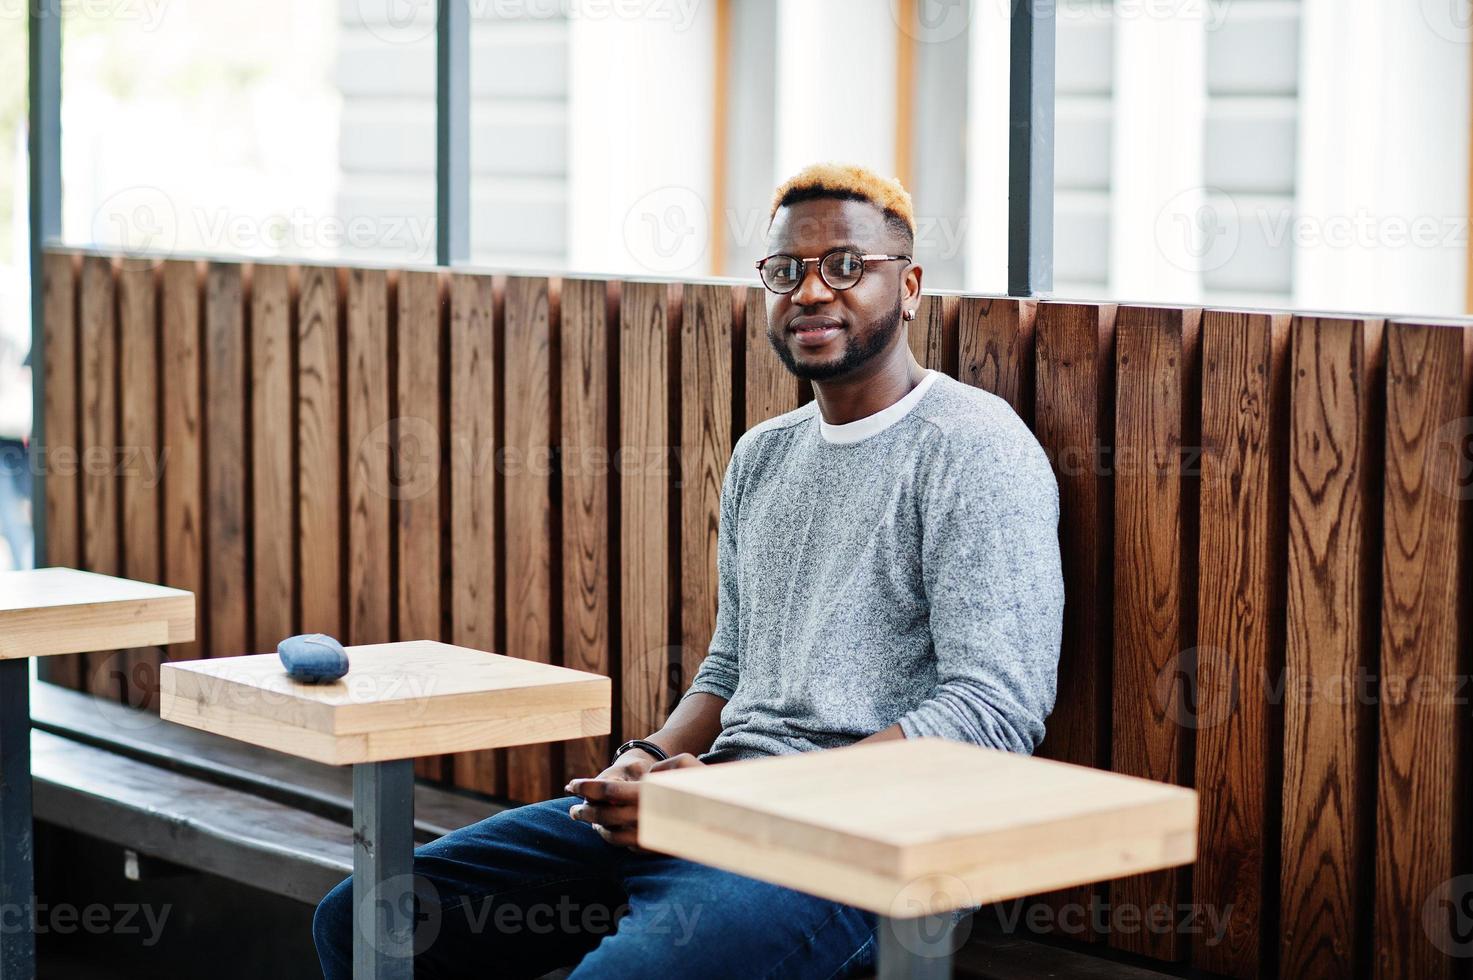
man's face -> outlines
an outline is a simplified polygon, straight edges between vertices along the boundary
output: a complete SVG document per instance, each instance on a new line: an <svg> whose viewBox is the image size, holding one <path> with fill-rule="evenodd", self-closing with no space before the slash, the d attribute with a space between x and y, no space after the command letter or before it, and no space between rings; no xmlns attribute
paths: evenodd
<svg viewBox="0 0 1473 980"><path fill-rule="evenodd" d="M894 349L900 334L902 299L912 299L919 290L919 268L902 261L867 262L859 282L848 289L834 290L822 278L815 263L807 266L801 283L788 294L767 293L768 339L788 369L802 379L820 381L842 378ZM905 241L885 222L882 210L867 202L822 198L779 208L769 229L767 253L815 259L836 248L849 248L864 254L902 254L911 251Z"/></svg>

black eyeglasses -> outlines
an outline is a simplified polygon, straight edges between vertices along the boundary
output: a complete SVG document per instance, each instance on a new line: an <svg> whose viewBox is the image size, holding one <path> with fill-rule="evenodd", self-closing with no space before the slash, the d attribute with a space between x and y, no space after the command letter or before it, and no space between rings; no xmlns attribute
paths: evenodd
<svg viewBox="0 0 1473 980"><path fill-rule="evenodd" d="M817 263L822 280L832 289L843 290L851 288L860 282L867 262L897 260L910 261L910 255L864 254L851 249L840 248L832 250L817 258L802 259L781 253L768 256L755 263L766 289L778 294L785 294L793 291L804 280L809 263Z"/></svg>

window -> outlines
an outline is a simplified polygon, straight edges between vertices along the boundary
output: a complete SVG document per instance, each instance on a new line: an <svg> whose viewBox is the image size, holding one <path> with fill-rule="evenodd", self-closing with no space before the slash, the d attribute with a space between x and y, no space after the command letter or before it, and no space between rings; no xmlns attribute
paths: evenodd
<svg viewBox="0 0 1473 980"><path fill-rule="evenodd" d="M105 16L88 15L101 7L68 7L64 28L63 129L64 236L68 242L154 252L390 260L409 263L434 261L434 171L421 175L412 166L416 136L428 125L433 154L434 86L433 5L409 5L415 16L399 19L401 5L295 3L284 0L229 5L205 0L173 0L166 4L107 4Z"/></svg>

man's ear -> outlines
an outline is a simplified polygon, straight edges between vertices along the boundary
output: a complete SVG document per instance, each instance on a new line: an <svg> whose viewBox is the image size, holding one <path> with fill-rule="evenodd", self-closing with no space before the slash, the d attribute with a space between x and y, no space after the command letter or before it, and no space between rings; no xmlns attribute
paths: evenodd
<svg viewBox="0 0 1473 980"><path fill-rule="evenodd" d="M903 301L907 309L917 309L922 287L923 270L921 266L912 262L907 268L902 280Z"/></svg>

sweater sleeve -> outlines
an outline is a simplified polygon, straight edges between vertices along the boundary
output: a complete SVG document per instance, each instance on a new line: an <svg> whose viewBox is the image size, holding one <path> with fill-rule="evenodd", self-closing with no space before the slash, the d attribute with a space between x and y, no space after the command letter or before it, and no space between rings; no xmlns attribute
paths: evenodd
<svg viewBox="0 0 1473 980"><path fill-rule="evenodd" d="M717 566L718 576L718 611L713 635L706 655L682 699L696 692L711 693L729 701L735 692L738 680L738 612L739 608L738 567L736 548L739 487L739 454L743 446L738 442L724 476L719 505Z"/></svg>
<svg viewBox="0 0 1473 980"><path fill-rule="evenodd" d="M936 456L925 477L922 505L922 575L928 602L937 684L928 697L898 720L906 737L934 736L1029 754L1043 739L1045 719L1054 705L1062 631L1064 592L1058 533L1058 487L1046 455L1020 421L1011 437L955 447Z"/></svg>

